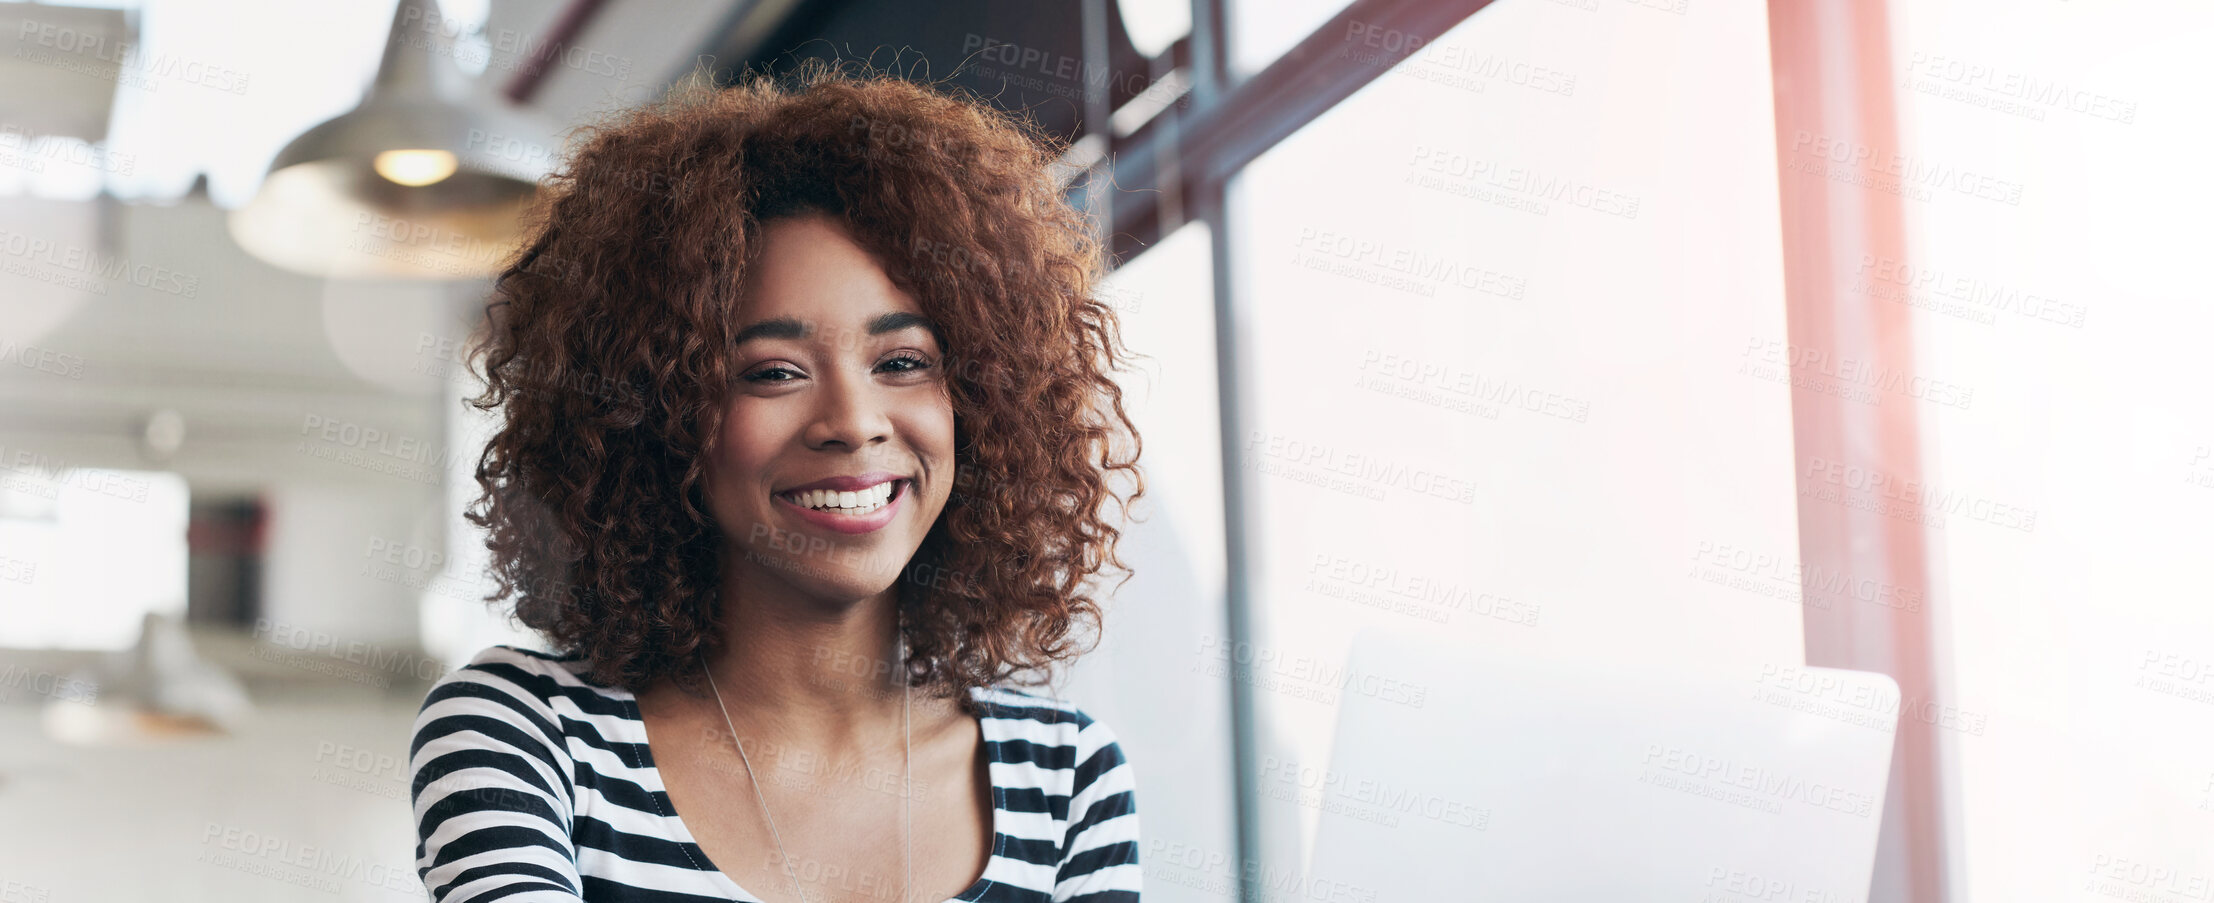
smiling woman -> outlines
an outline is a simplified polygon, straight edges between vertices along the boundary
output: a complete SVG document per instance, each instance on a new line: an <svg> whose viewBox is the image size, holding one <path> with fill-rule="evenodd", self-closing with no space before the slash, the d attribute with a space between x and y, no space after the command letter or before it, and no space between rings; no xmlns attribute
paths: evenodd
<svg viewBox="0 0 2214 903"><path fill-rule="evenodd" d="M1047 170L1053 145L981 103L889 78L819 68L726 91L694 86L590 131L566 169L552 177L525 249L501 276L473 357L489 384L475 404L506 415L476 470L484 494L468 516L487 531L499 593L555 650L493 646L434 686L419 711L410 759L420 873L436 900L1137 900L1140 887L1134 772L1108 725L1039 688L1099 625L1091 578L1117 561L1105 503L1142 496L1137 437L1110 373L1119 363L1117 320L1092 293L1102 265L1096 240ZM1107 487L1117 469L1136 481L1125 499Z"/></svg>

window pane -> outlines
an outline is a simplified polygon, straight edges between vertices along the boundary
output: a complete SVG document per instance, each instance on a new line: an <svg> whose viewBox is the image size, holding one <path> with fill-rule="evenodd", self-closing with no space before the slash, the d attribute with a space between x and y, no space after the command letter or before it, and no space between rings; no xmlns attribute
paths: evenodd
<svg viewBox="0 0 2214 903"><path fill-rule="evenodd" d="M1118 0L1118 9L1124 29L1134 47L1141 56L1150 59L1164 54L1174 42L1188 35L1191 25L1191 3L1187 0Z"/></svg>
<svg viewBox="0 0 2214 903"><path fill-rule="evenodd" d="M1308 776L1326 776L1340 701L1370 683L1340 684L1350 636L1363 627L1449 638L1473 655L1509 650L1741 675L1802 663L1789 386L1749 355L1785 337L1766 23L1758 6L1711 5L1689 18L1638 8L1507 2L1466 21L1253 164L1234 185L1238 301L1248 326L1251 431L1235 440L1254 493L1256 631L1250 651L1260 720L1266 872L1298 874L1322 818Z"/></svg>
<svg viewBox="0 0 2214 903"><path fill-rule="evenodd" d="M1224 637L1226 575L1211 235L1202 223L1186 224L1115 271L1098 296L1116 310L1125 343L1138 357L1118 379L1126 408L1142 439L1145 495L1134 503L1117 553L1135 574L1118 587L1119 573L1100 589L1111 592L1103 641L1073 669L1070 694L1114 727L1137 770L1147 900L1218 903L1236 855L1228 674L1193 662L1191 651ZM1118 492L1128 494L1128 482L1118 479Z"/></svg>
<svg viewBox="0 0 2214 903"><path fill-rule="evenodd" d="M1229 55L1234 78L1240 78L1262 70L1350 4L1352 0L1231 0L1227 10Z"/></svg>
<svg viewBox="0 0 2214 903"><path fill-rule="evenodd" d="M1894 23L1892 77L1899 91L1904 150L1872 149L1885 188L1906 198L1909 261L1873 261L1854 289L1912 308L1916 340L1933 373L1966 388L1958 403L1922 405L1931 508L1933 606L1953 637L1938 723L1956 781L1946 812L1962 872L1953 879L1979 899L2205 898L2214 869L2214 661L2214 615L2203 576L2214 540L2214 404L2208 400L2204 344L2214 325L2204 280L2214 183L2202 159L2214 135L2204 89L2214 78L2204 47L2214 36L2214 9L2178 2L2147 9L1938 0L1910 5Z"/></svg>
<svg viewBox="0 0 2214 903"><path fill-rule="evenodd" d="M18 448L0 471L0 612L0 648L127 649L139 640L145 615L152 613L182 619L185 613L188 491L184 480L175 473L79 468Z"/></svg>

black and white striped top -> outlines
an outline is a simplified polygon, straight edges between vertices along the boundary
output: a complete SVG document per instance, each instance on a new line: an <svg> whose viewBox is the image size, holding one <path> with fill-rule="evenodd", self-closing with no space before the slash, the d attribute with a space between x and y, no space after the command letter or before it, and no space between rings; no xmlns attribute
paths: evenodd
<svg viewBox="0 0 2214 903"><path fill-rule="evenodd" d="M417 833L416 868L435 901L524 903L594 901L760 901L714 867L670 806L633 693L586 680L578 660L500 644L486 649L430 689L415 721L408 765ZM992 786L994 841L989 863L977 882L949 903L1137 902L1141 888L1133 772L1108 726L1064 702L1007 687L971 690L987 711L981 721Z"/></svg>

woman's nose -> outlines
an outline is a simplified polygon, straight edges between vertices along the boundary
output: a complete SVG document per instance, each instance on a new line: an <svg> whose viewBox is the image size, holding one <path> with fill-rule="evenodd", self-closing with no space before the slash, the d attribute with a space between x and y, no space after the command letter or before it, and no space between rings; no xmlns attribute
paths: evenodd
<svg viewBox="0 0 2214 903"><path fill-rule="evenodd" d="M836 444L856 448L889 440L892 423L886 406L890 398L866 376L841 372L822 379L817 392L817 405L805 438L811 448L821 448Z"/></svg>

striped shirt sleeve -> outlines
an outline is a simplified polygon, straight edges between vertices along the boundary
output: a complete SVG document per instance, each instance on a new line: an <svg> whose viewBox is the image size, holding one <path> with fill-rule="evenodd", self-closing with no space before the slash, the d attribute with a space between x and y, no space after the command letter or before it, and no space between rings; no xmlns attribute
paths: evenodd
<svg viewBox="0 0 2214 903"><path fill-rule="evenodd" d="M1079 714L1073 792L1068 809L1069 821L1052 896L1054 903L1138 903L1143 884L1139 861L1139 822L1136 810L1134 768L1125 758L1115 734L1105 723Z"/></svg>
<svg viewBox="0 0 2214 903"><path fill-rule="evenodd" d="M441 679L428 693L414 723L409 760L411 796L417 832L416 869L434 902L495 901L506 903L576 903L583 898L571 836L574 770L553 705L553 680L529 655L496 645Z"/></svg>

